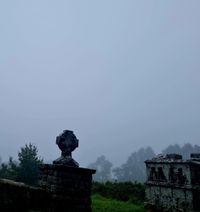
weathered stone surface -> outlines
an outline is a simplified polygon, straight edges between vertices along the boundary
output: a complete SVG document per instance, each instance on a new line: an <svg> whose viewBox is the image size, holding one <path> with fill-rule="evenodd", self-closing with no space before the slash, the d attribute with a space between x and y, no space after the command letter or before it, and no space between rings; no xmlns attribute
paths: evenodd
<svg viewBox="0 0 200 212"><path fill-rule="evenodd" d="M57 144L61 151L61 157L52 162L55 164L68 165L66 166L78 167L79 165L72 157L72 151L74 151L78 146L78 142L79 142L75 135L74 135L73 131L68 130L64 130L59 136L57 136L56 140L56 144Z"/></svg>
<svg viewBox="0 0 200 212"><path fill-rule="evenodd" d="M65 211L74 212L91 212L91 198L92 174L94 174L95 170L80 168L69 167L61 165L53 165L45 164L40 166L40 172L39 187L33 187L20 183L8 180L0 179L0 211L5 212L28 212L32 211L43 212L67 212Z"/></svg>
<svg viewBox="0 0 200 212"><path fill-rule="evenodd" d="M160 156L146 161L146 170L147 174L146 189L146 201L148 207L150 206L154 208L154 211L159 210L164 211L168 211L172 212L179 211L189 212L200 211L200 162L195 159L197 158L196 154L189 160L183 161L181 156L174 154L170 154L172 155Z"/></svg>
<svg viewBox="0 0 200 212"><path fill-rule="evenodd" d="M18 183L10 180L0 179L0 211L5 212L28 212L29 210L34 211L46 211L47 206L51 198L50 194L45 190L37 187L33 187L26 185L22 183Z"/></svg>
<svg viewBox="0 0 200 212"><path fill-rule="evenodd" d="M83 168L78 168L78 163L71 158L71 153L78 145L78 140L72 131L66 130L61 135L57 137L56 142L58 145L62 152L61 157L55 161L53 165L49 164L44 164L40 166L39 187L32 187L24 184L11 181L7 180L0 180L0 212L44 212L91 212L91 197L92 175L97 171Z"/></svg>
<svg viewBox="0 0 200 212"><path fill-rule="evenodd" d="M91 192L92 180L92 176L95 172L95 170L88 169L82 168L69 167L69 166L53 164L53 165L48 164L40 165L40 174L39 185L44 189L50 192L52 196L51 205L51 212L64 211L69 211L71 212L76 211L91 212L91 197L90 199ZM64 206L65 210L62 210Z"/></svg>
<svg viewBox="0 0 200 212"><path fill-rule="evenodd" d="M200 153L192 153L191 155L191 159L195 160L199 160L200 162Z"/></svg>

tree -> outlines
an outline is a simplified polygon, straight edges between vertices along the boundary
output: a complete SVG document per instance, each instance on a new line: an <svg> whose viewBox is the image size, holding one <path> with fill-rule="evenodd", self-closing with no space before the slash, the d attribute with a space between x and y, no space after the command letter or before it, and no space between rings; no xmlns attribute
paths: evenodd
<svg viewBox="0 0 200 212"><path fill-rule="evenodd" d="M151 147L146 147L148 148L142 148L137 151L138 152L133 152L128 158L125 164L121 164L123 165L114 169L113 170L114 175L116 180L121 181L132 181L144 182L146 177L145 165L144 161L148 159L150 159L156 155Z"/></svg>
<svg viewBox="0 0 200 212"><path fill-rule="evenodd" d="M37 183L39 172L39 166L42 162L43 164L43 160L38 157L38 152L37 147L30 143L28 144L26 144L25 147L23 147L21 148L19 154L18 152L19 167L18 174L18 178L17 180L31 185L35 185Z"/></svg>
<svg viewBox="0 0 200 212"><path fill-rule="evenodd" d="M184 144L181 150L182 155L183 157L183 159L189 159L190 158L190 154L194 152L195 152L194 147L189 143L185 143L187 144Z"/></svg>
<svg viewBox="0 0 200 212"><path fill-rule="evenodd" d="M173 145L170 145L161 152L164 154L172 154L170 153L174 154L172 153L181 154L182 154L181 149L181 147L177 144Z"/></svg>
<svg viewBox="0 0 200 212"><path fill-rule="evenodd" d="M89 167L90 168L96 169L96 173L93 178L95 180L93 181L105 182L111 180L111 171L112 163L106 159L107 158L103 155L99 157L98 157L96 161L96 162L90 164Z"/></svg>
<svg viewBox="0 0 200 212"><path fill-rule="evenodd" d="M12 157L9 157L9 159L8 163L2 163L0 166L0 178L3 178L12 180L16 180L18 175L18 163L15 161L14 161Z"/></svg>
<svg viewBox="0 0 200 212"><path fill-rule="evenodd" d="M188 159L190 158L190 154L193 153L199 153L200 151L200 146L196 145L194 145L194 146L189 143L184 144L181 148L178 144L173 145L169 145L167 148L162 151L164 153L162 154L167 154L174 153L179 154L183 156L183 159Z"/></svg>

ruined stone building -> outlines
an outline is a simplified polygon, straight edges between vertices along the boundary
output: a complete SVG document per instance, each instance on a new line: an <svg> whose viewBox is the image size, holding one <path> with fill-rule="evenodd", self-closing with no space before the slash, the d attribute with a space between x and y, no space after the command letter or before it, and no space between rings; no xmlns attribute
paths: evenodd
<svg viewBox="0 0 200 212"><path fill-rule="evenodd" d="M146 187L146 203L147 207L152 208L156 211L156 209L160 209L162 211L169 211L173 212L176 211L193 212L200 211L200 154L191 154L191 158L188 160L183 160L181 155L175 154L169 154L164 156L162 155L156 157L150 160L145 161L146 165L147 176Z"/></svg>

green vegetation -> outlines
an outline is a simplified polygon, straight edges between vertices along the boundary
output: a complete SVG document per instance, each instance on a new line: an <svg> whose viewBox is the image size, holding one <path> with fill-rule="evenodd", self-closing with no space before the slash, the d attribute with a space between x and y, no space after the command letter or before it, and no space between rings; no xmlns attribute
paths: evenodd
<svg viewBox="0 0 200 212"><path fill-rule="evenodd" d="M120 200L109 199L101 196L97 194L96 194L92 196L92 211L95 212L143 212L145 211L143 205L138 205L128 202L118 201Z"/></svg>
<svg viewBox="0 0 200 212"><path fill-rule="evenodd" d="M14 161L12 157L10 157L8 163L4 163L0 164L0 178L3 178L12 180L27 183L25 184L33 185L37 184L38 177L39 171L38 173L38 168L39 164L43 163L43 162L37 155L38 152L37 147L30 143L25 145L25 146L21 148L18 154L18 161Z"/></svg>
<svg viewBox="0 0 200 212"><path fill-rule="evenodd" d="M38 152L37 147L30 143L27 145L26 143L25 147L23 147L21 148L19 153L18 154L19 166L18 179L16 180L23 182L27 184L33 185L37 184L39 173L39 172L38 168L41 163L43 163L43 160L40 159L37 154L38 154Z"/></svg>
<svg viewBox="0 0 200 212"><path fill-rule="evenodd" d="M120 183L114 182L109 182L103 183L95 182L93 183L92 192L94 194L98 194L106 198L109 198L118 200L132 203L137 204L143 204L145 196L145 189L144 185L140 183L124 182L118 182Z"/></svg>
<svg viewBox="0 0 200 212"><path fill-rule="evenodd" d="M124 182L107 182L105 183L93 182L92 191L93 195L92 196L92 204L93 212L100 211L111 212L141 212L145 211L144 209L144 205L143 205L145 194L145 190L144 185L140 183Z"/></svg>

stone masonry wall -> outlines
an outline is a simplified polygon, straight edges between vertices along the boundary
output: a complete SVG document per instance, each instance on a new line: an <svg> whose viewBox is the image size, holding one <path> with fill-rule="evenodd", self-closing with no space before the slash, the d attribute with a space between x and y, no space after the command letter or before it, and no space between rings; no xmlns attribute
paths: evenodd
<svg viewBox="0 0 200 212"><path fill-rule="evenodd" d="M40 211L46 211L46 206L47 206L50 199L50 195L44 190L40 188L28 186L22 183L18 183L10 180L0 179L0 211L3 212L15 212Z"/></svg>
<svg viewBox="0 0 200 212"><path fill-rule="evenodd" d="M185 179L184 185L190 185L191 183L191 175L190 168L189 164L181 163L177 164L167 163L163 164L155 163L148 163L150 164L146 164L147 176L147 181L151 180L150 177L151 173L150 175L151 168L155 168L155 171L159 172L158 171L160 167L162 167L163 175L164 173L166 183L171 183L170 180L169 171L171 167L175 168L173 169L174 173L177 173L178 171L178 169L182 169L183 173L184 173Z"/></svg>
<svg viewBox="0 0 200 212"><path fill-rule="evenodd" d="M154 208L154 211L158 210L170 212L199 212L200 210L200 154L198 153L191 154L191 158L187 160L183 160L181 155L175 154L159 155L155 157L150 160L145 161L146 165L147 176L146 187L146 206L150 208Z"/></svg>
<svg viewBox="0 0 200 212"><path fill-rule="evenodd" d="M62 165L52 165L46 164L40 166L40 176L39 183L40 187L48 191L52 196L51 202L49 202L49 207L51 208L50 212L57 212L55 211L64 212L91 212L91 197L90 199L91 192L92 180L92 176L95 172L95 170L88 169L82 168L78 168L70 167Z"/></svg>
<svg viewBox="0 0 200 212"><path fill-rule="evenodd" d="M69 167L61 165L46 165L40 165L40 172L39 187L34 187L26 185L22 183L15 182L10 180L0 179L0 212L39 212L91 212L91 196L92 176L95 172L95 170L81 168L77 168Z"/></svg>
<svg viewBox="0 0 200 212"><path fill-rule="evenodd" d="M193 198L191 189L185 189L169 187L161 187L150 185L146 185L146 197L148 200L148 204L152 205L156 205L156 207L162 209L162 211L176 211L193 212L193 208L192 201Z"/></svg>

